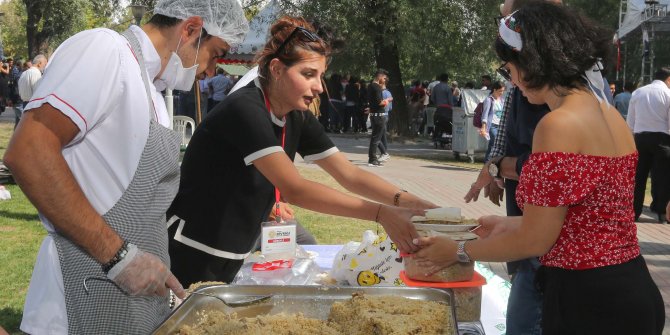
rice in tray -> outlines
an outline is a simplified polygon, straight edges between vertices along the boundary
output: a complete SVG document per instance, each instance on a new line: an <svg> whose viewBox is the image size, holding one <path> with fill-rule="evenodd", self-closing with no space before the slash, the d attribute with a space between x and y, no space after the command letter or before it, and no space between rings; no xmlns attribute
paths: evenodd
<svg viewBox="0 0 670 335"><path fill-rule="evenodd" d="M203 335L207 334L236 335L249 335L268 334L287 335L308 334L339 335L341 333L330 327L326 321L314 319L306 318L301 314L279 314L268 316L259 316L252 318L237 318L236 314L229 314L219 311L210 311L208 312L202 312L200 322L193 326L183 326L178 333L181 335Z"/></svg>
<svg viewBox="0 0 670 335"><path fill-rule="evenodd" d="M365 335L369 334L382 335L432 334L453 334L453 327L448 311L448 307L438 302L414 300L395 296L376 296L354 295L351 299L341 302L334 303L330 310L329 320L344 334L350 334Z"/></svg>
<svg viewBox="0 0 670 335"><path fill-rule="evenodd" d="M214 334L231 335L271 334L284 335L342 334L351 335L366 335L373 334L377 335L436 334L454 334L454 327L449 313L451 308L439 302L423 301L394 296L366 296L359 294L354 294L352 298L332 304L328 320L322 320L307 318L300 314L282 314L259 316L252 318L239 318L234 314L226 314L220 311L206 311L200 312L199 322L192 326L182 326L178 334L187 335Z"/></svg>

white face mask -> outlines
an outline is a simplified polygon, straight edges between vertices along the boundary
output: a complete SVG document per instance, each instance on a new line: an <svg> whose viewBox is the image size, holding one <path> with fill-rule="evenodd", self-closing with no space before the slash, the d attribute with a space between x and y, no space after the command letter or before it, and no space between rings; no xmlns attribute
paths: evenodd
<svg viewBox="0 0 670 335"><path fill-rule="evenodd" d="M193 67L185 68L184 67L181 59L175 51L173 51L164 71L163 72L160 78L165 84L168 89L174 89L184 91L190 91L193 85L197 72L198 65L197 60L200 44L201 35L198 40L198 44ZM178 51L181 41L181 37L177 47Z"/></svg>

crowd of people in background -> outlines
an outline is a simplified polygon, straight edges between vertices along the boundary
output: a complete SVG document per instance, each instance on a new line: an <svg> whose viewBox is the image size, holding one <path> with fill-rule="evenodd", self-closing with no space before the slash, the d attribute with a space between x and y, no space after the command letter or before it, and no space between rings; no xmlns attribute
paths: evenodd
<svg viewBox="0 0 670 335"><path fill-rule="evenodd" d="M15 61L11 58L0 59L0 113L4 112L8 107L13 110L15 117L15 128L18 123L22 114L23 108L30 98L47 64L47 57L40 54L35 57L32 61L28 60L24 61L19 58Z"/></svg>

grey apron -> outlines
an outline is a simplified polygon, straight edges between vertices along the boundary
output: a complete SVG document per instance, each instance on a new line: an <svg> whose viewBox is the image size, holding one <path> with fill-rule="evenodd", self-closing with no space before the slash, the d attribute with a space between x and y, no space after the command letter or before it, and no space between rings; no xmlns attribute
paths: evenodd
<svg viewBox="0 0 670 335"><path fill-rule="evenodd" d="M130 43L131 47L137 58L149 101L151 120L149 126L149 135L136 171L130 184L120 199L102 218L124 239L138 246L139 249L156 255L169 267L168 240L165 217L165 213L178 191L180 169L178 162L181 138L178 134L158 124L154 117L154 108L149 89L149 84L139 41L131 31L127 30L123 34ZM168 297L142 297L128 296L112 283L100 281L88 281L89 294L85 292L83 285L84 279L91 276L105 277L100 264L77 246L62 236L54 232L53 237L57 247L63 277L69 334L149 334L169 314Z"/></svg>

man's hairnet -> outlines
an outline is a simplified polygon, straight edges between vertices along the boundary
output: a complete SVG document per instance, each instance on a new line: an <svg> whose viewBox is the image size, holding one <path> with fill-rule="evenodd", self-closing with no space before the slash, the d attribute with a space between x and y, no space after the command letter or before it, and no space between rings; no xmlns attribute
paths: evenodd
<svg viewBox="0 0 670 335"><path fill-rule="evenodd" d="M186 19L190 17L197 16L201 17L208 34L221 38L229 44L233 45L241 43L248 31L249 27L241 6L237 0L160 0L156 3L153 13L180 19Z"/></svg>

